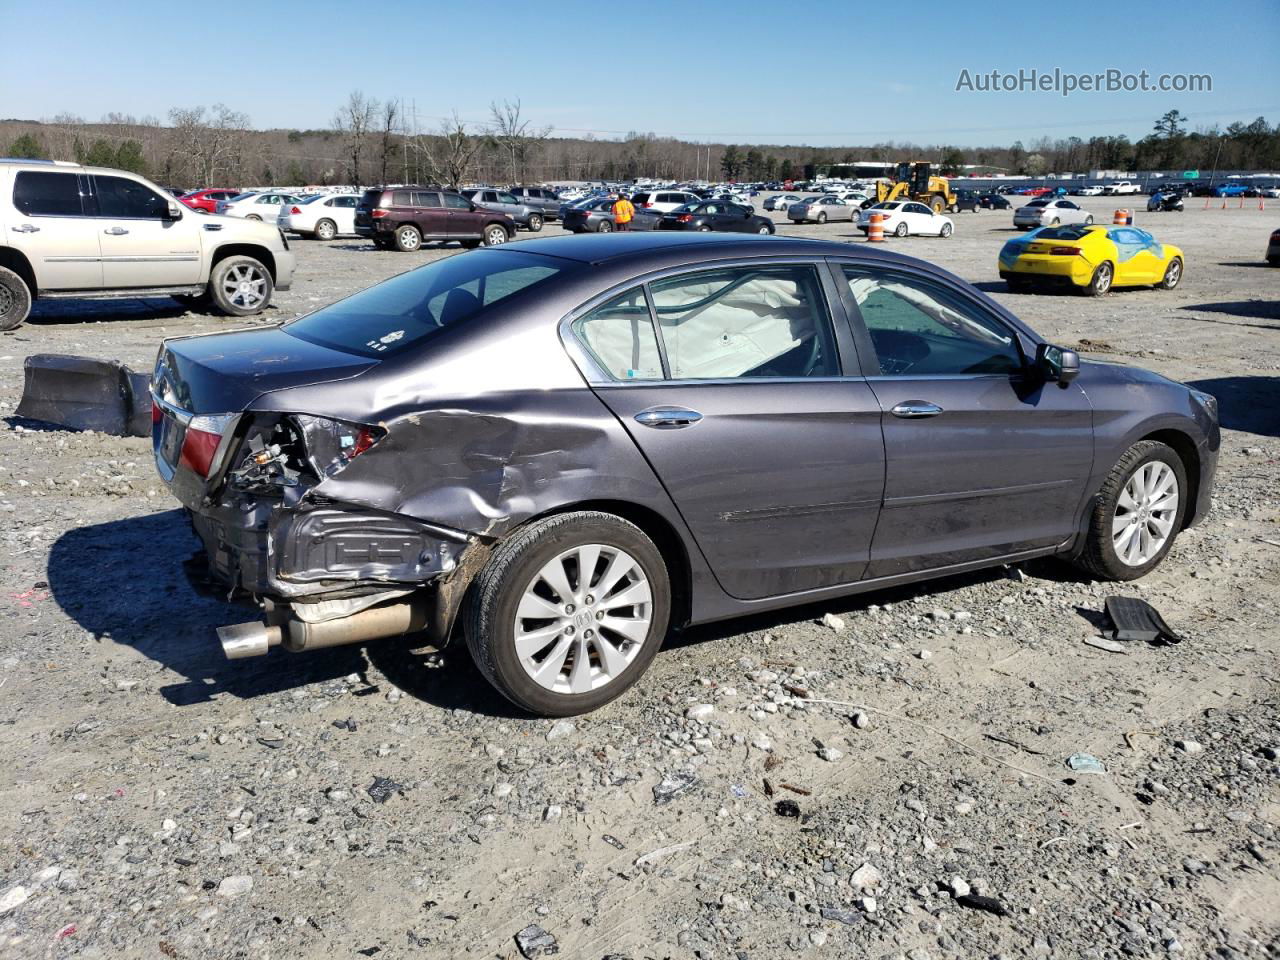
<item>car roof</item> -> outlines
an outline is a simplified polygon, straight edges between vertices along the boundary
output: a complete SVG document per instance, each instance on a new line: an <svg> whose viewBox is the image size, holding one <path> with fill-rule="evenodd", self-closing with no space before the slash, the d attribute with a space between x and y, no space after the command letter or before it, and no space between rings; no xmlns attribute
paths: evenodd
<svg viewBox="0 0 1280 960"><path fill-rule="evenodd" d="M813 239L745 234L727 234L644 231L640 232L572 235L525 240L514 246L503 245L495 249L561 258L594 265L619 265L630 259L652 262L656 259L666 261L672 266L693 265L703 261L744 257L847 257L872 258L903 265L925 265L923 261L900 254L860 245Z"/></svg>

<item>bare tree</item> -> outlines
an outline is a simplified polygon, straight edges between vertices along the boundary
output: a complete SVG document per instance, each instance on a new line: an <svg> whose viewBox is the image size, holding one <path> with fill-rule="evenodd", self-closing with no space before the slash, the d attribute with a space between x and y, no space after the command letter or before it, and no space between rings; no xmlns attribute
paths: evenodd
<svg viewBox="0 0 1280 960"><path fill-rule="evenodd" d="M551 127L533 127L530 121L522 118L521 100L517 99L514 103L504 100L500 107L495 101L490 104L493 130L492 139L504 152L510 160L511 183L515 184L524 183L524 165L535 146L547 139L552 131Z"/></svg>
<svg viewBox="0 0 1280 960"><path fill-rule="evenodd" d="M493 142L487 136L473 134L455 112L451 119L444 122L435 134L416 136L409 143L417 155L421 167L433 181L455 189L468 179L475 165L478 153Z"/></svg>
<svg viewBox="0 0 1280 960"><path fill-rule="evenodd" d="M343 136L347 157L348 178L352 185L358 186L362 184L362 157L369 140L380 105L376 99L367 98L359 90L351 92L346 103L338 111L333 120L334 127Z"/></svg>
<svg viewBox="0 0 1280 960"><path fill-rule="evenodd" d="M388 170L390 162L394 159L397 148L395 137L397 126L401 118L401 106L399 101L389 99L382 105L381 116L381 184L389 183Z"/></svg>
<svg viewBox="0 0 1280 960"><path fill-rule="evenodd" d="M164 166L164 172L170 183L187 175L195 184L216 185L221 177L243 177L242 156L247 139L248 116L219 103L207 111L204 106L170 109L169 116L172 132L168 154Z"/></svg>

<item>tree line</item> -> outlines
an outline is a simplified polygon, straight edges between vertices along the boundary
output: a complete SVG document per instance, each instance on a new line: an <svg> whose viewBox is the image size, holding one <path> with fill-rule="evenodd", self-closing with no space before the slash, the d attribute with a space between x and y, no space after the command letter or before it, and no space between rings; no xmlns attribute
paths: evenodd
<svg viewBox="0 0 1280 960"><path fill-rule="evenodd" d="M850 172L855 160L936 161L945 173L1000 172L1033 176L1100 169L1201 169L1272 170L1280 168L1280 124L1271 125L1263 118L1190 132L1185 115L1173 109L1156 120L1150 133L1134 142L1124 136L1072 137L969 148L951 145L881 142L839 148L750 144L702 144L635 131L617 139L556 136L552 128L534 125L523 115L520 100L493 102L486 120L464 120L454 113L424 132L401 100L379 100L354 90L336 111L329 128L314 130L252 130L249 116L223 104L173 108L164 121L113 113L94 124L67 113L46 121L0 121L0 155L67 160L140 172L170 186L284 186L429 182L455 186L468 182L529 183L565 180L622 180L649 177L661 180L724 179L751 181L811 178L818 172Z"/></svg>

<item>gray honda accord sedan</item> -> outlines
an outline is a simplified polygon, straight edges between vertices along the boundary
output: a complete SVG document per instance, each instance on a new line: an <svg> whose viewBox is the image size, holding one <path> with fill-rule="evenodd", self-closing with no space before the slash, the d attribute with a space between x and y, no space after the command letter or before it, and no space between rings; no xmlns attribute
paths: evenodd
<svg viewBox="0 0 1280 960"><path fill-rule="evenodd" d="M1088 362L1042 339L994 300L935 265L867 246L767 237L661 233L540 239L462 254L421 267L278 327L167 340L154 372L154 448L158 471L189 513L213 577L260 608L258 617L217 631L231 658L424 633L438 645L460 634L484 675L515 704L540 715L571 715L596 708L624 692L644 672L670 629L1041 556L1060 555L1100 580L1139 578L1165 559L1177 535L1208 511L1220 440L1215 398L1133 366Z"/></svg>

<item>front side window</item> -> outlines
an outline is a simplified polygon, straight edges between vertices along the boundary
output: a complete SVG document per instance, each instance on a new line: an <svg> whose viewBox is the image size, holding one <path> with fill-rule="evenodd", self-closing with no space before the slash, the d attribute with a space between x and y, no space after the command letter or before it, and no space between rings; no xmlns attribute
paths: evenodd
<svg viewBox="0 0 1280 960"><path fill-rule="evenodd" d="M505 193L497 194L499 201L505 203L512 204L516 204L520 202L513 195Z"/></svg>
<svg viewBox="0 0 1280 960"><path fill-rule="evenodd" d="M661 380L663 375L659 349L643 287L636 287L606 302L573 321L572 331L604 370L615 380Z"/></svg>
<svg viewBox="0 0 1280 960"><path fill-rule="evenodd" d="M17 173L14 185L13 201L16 209L28 216L82 216L82 206L78 176L71 173L53 173L21 171Z"/></svg>
<svg viewBox="0 0 1280 960"><path fill-rule="evenodd" d="M507 299L542 287L578 264L545 256L533 256L505 250L488 251L484 256L451 257L402 274L284 325L281 329L301 339L364 356L381 357L399 353L448 326L469 321L487 309Z"/></svg>
<svg viewBox="0 0 1280 960"><path fill-rule="evenodd" d="M464 197L454 194L444 194L444 206L454 209L471 210L471 203Z"/></svg>
<svg viewBox="0 0 1280 960"><path fill-rule="evenodd" d="M838 364L833 344L831 320L816 269L811 265L741 266L674 277L652 283L650 288L672 379L721 379L826 376L838 375Z"/></svg>
<svg viewBox="0 0 1280 960"><path fill-rule="evenodd" d="M936 284L894 272L844 266L843 273L874 346L882 376L1012 374L1022 370L1022 356L1014 333L995 319Z"/></svg>
<svg viewBox="0 0 1280 960"><path fill-rule="evenodd" d="M103 217L160 219L167 215L168 201L142 184L127 178L98 175L94 177L94 182L98 208L98 215Z"/></svg>

